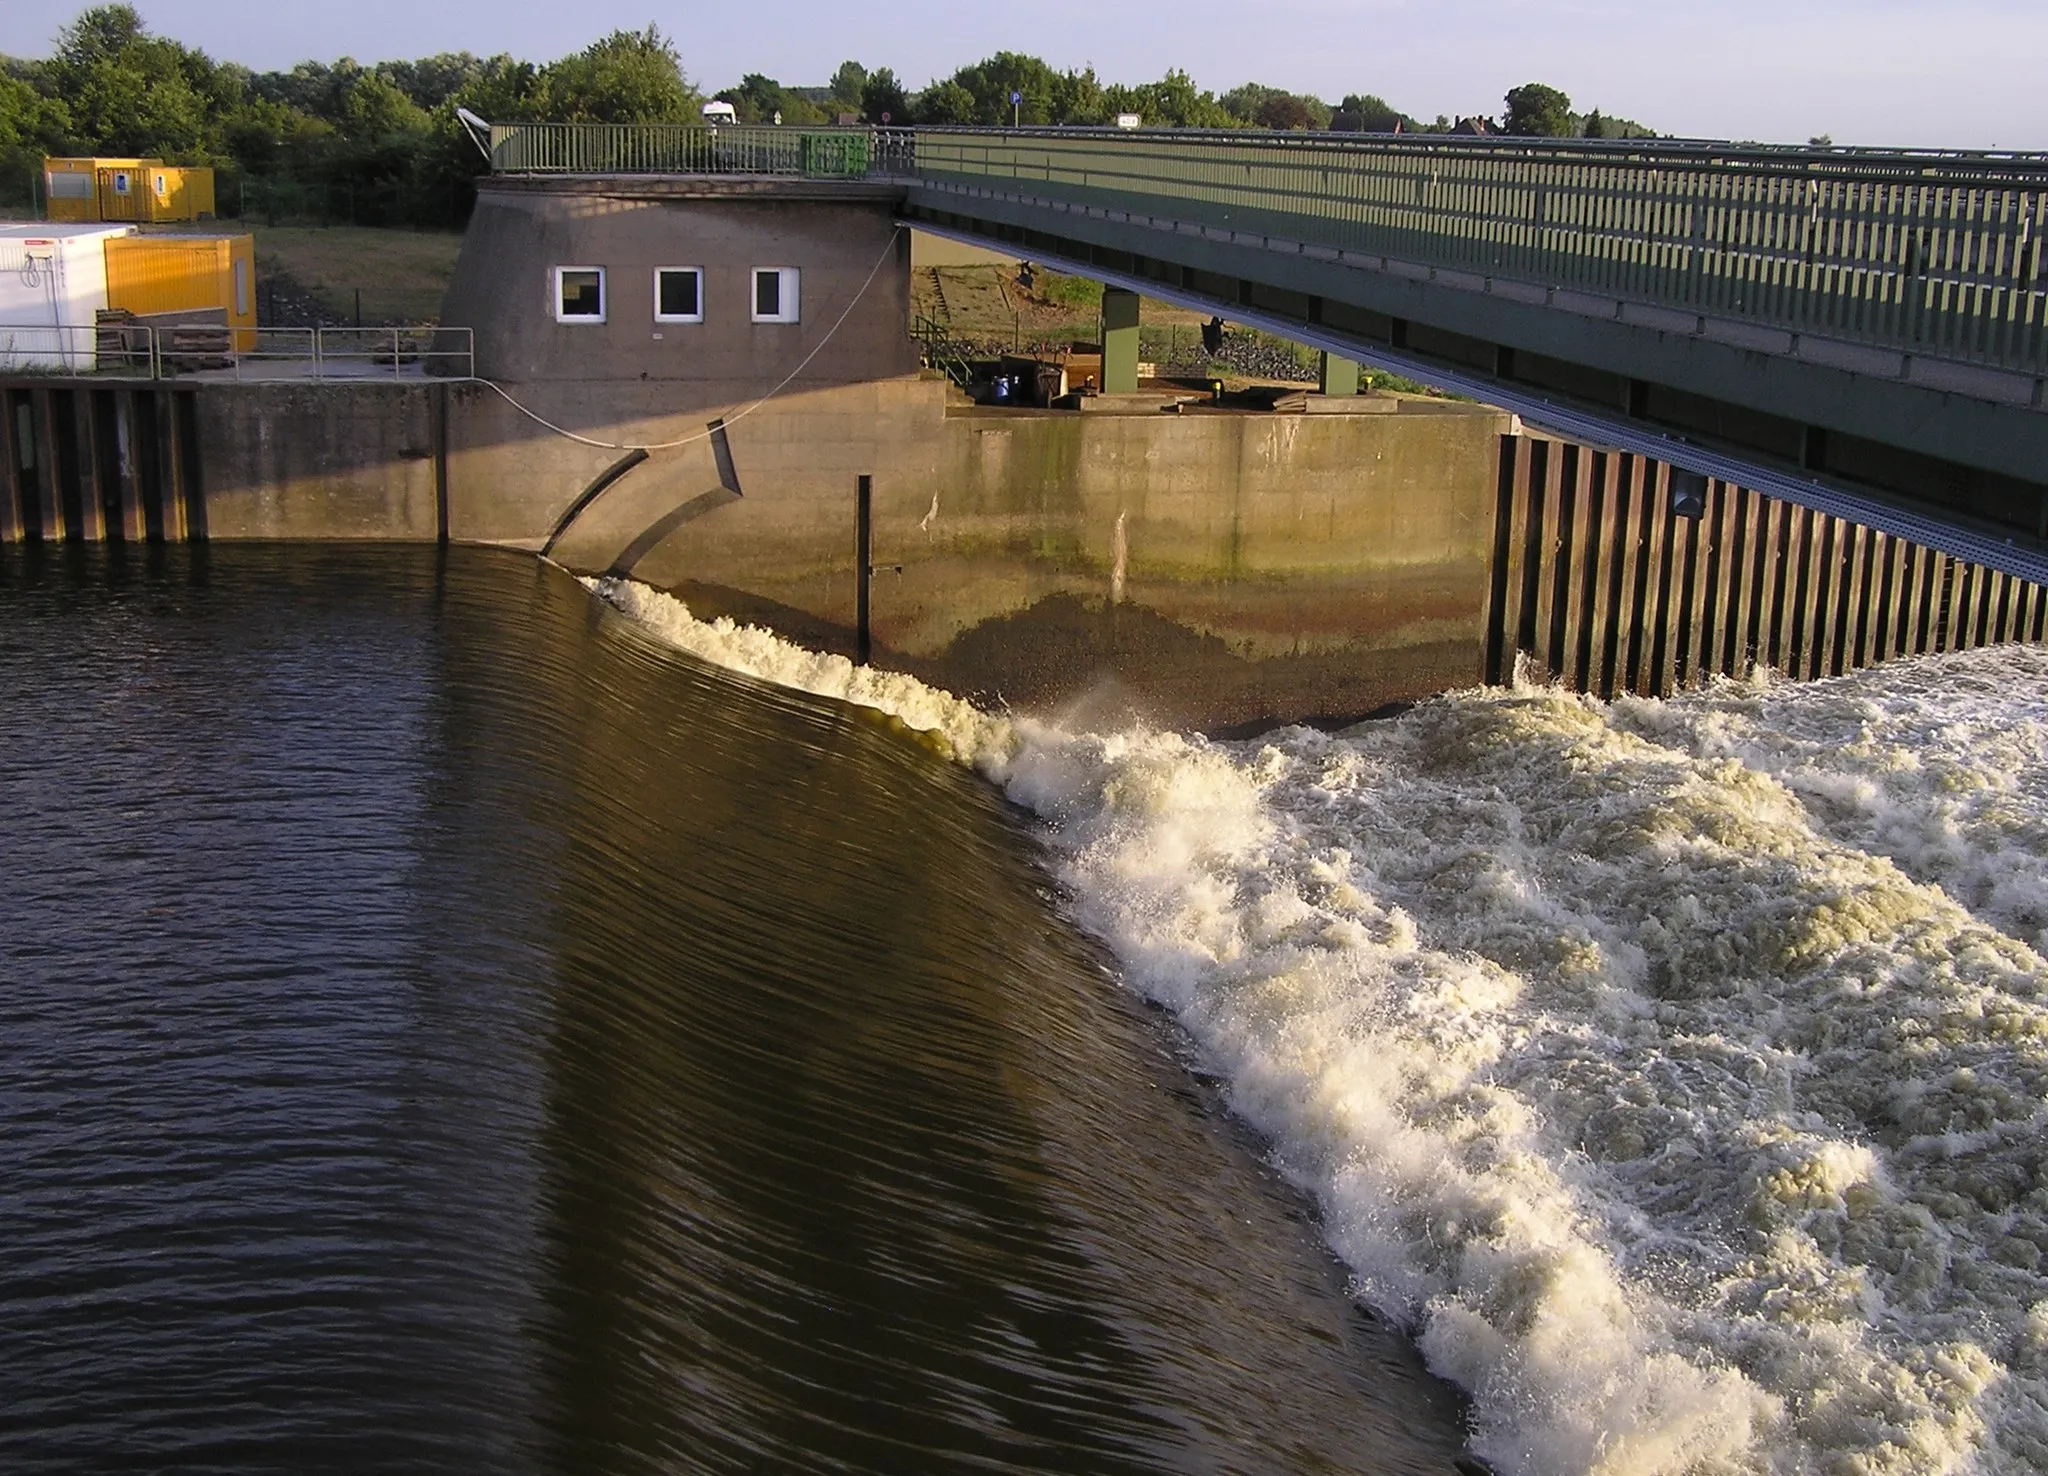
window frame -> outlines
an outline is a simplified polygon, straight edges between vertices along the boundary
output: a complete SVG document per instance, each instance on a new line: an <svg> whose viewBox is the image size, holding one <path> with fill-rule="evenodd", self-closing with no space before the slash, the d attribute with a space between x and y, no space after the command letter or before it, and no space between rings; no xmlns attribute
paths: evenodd
<svg viewBox="0 0 2048 1476"><path fill-rule="evenodd" d="M801 320L801 308L800 269L792 266L763 266L753 268L750 275L749 305L753 323L758 324L798 324ZM759 311L759 277L765 273L775 273L778 278L778 312L772 315L765 315Z"/></svg>
<svg viewBox="0 0 2048 1476"><path fill-rule="evenodd" d="M705 320L705 270L700 266L662 266L654 269L654 322L664 324L702 324ZM696 311L691 314L665 314L662 310L662 285L665 274L689 272L696 277Z"/></svg>
<svg viewBox="0 0 2048 1476"><path fill-rule="evenodd" d="M577 325L604 325L608 319L609 302L607 273L605 267L593 265L557 265L551 269L550 281L552 286L551 307L555 321L560 324ZM589 272L597 274L598 310L595 314L564 313L563 277L570 272Z"/></svg>

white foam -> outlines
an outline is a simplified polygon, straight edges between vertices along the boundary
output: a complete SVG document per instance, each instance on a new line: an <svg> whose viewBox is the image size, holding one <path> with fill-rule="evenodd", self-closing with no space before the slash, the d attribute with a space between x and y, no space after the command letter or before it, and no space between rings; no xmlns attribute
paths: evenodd
<svg viewBox="0 0 2048 1476"><path fill-rule="evenodd" d="M1090 735L988 714L908 678L858 669L728 622L698 622L673 598L607 581L597 593L679 648L745 673L888 711L1038 813L1079 921L1112 945L1131 985L1171 1006L1231 1084L1232 1101L1322 1206L1327 1235L1371 1303L1412 1323L1431 1365L1472 1392L1476 1448L1506 1473L2018 1472L2048 1469L2048 1176L2048 963L1928 883L1977 872L1986 838L2014 835L1996 805L1945 805L1902 779L1919 712L1976 668L1948 659L1871 675L1855 688L1886 717L1891 757L1836 741L1808 708L1847 700L1823 687L1729 689L1672 704L1603 706L1549 691L1464 692L1337 736L1293 729L1241 745L1144 730ZM1950 793L2038 794L2038 719L2000 709L1992 679L1982 711L2007 741L1969 772L2007 777ZM1950 828L1953 848L1901 844L1898 862L1863 834L1921 833ZM1874 815L1880 794L1906 829L1816 812ZM2025 935L2022 907L1971 904Z"/></svg>

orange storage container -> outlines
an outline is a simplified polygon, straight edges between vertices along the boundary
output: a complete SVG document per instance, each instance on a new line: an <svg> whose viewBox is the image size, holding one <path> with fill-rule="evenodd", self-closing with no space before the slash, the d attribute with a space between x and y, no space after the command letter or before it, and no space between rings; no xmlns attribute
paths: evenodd
<svg viewBox="0 0 2048 1476"><path fill-rule="evenodd" d="M114 238L106 242L107 306L147 317L160 314L222 310L239 350L255 347L256 295L253 237L249 235L154 234Z"/></svg>

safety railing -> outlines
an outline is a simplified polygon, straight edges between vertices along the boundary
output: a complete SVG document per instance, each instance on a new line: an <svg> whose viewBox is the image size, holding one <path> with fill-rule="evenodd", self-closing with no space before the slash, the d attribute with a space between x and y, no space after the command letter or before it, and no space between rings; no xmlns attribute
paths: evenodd
<svg viewBox="0 0 2048 1476"><path fill-rule="evenodd" d="M1091 205L1300 246L1486 275L2038 374L2048 370L2048 159L2041 156L1886 153L1678 144L1562 144L1536 140L1332 140L1334 136L918 130L909 181L985 185L1063 204Z"/></svg>
<svg viewBox="0 0 2048 1476"><path fill-rule="evenodd" d="M241 380L354 381L422 377L471 378L474 372L473 331L468 328L416 326L345 328L242 328L203 323L174 325L111 323L100 325L0 325L0 374L159 379L190 377Z"/></svg>
<svg viewBox="0 0 2048 1476"><path fill-rule="evenodd" d="M536 124L492 128L493 167L505 172L837 174L933 185L986 187L1059 204L1094 206L1326 253L1347 253L1605 297L2035 374L2048 373L2048 155L1786 147L1664 140L1597 141L1402 135L1079 129L888 129L815 131L779 128Z"/></svg>
<svg viewBox="0 0 2048 1476"><path fill-rule="evenodd" d="M815 178L861 179L871 172L873 135L869 129L804 129L773 127L643 124L526 124L492 126L490 133L491 164L494 171L516 173L637 174L655 173L788 175Z"/></svg>

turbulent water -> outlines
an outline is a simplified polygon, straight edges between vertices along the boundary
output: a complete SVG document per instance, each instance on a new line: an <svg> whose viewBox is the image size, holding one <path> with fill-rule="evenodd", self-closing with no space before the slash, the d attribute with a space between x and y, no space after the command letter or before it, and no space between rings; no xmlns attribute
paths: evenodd
<svg viewBox="0 0 2048 1476"><path fill-rule="evenodd" d="M507 554L229 549L0 556L0 1471L1141 1472L1452 1471L1462 1407L1390 1325L1358 1308L1295 1192L1184 1062L1187 1038L1113 982L1104 956L1065 922L1021 820L988 786L875 714L732 676L665 648L559 572Z"/></svg>
<svg viewBox="0 0 2048 1476"><path fill-rule="evenodd" d="M1357 1296L1412 1328L1432 1367L1470 1392L1473 1446L1514 1474L2036 1472L2048 1468L2048 963L2048 651L2020 648L1930 658L1814 685L1733 682L1667 702L1599 703L1548 690L1466 691L1337 735L1298 729L1239 744L1145 731L1093 735L981 711L915 682L797 650L760 631L695 621L675 600L627 583L594 589L660 639L723 666L890 713L1032 812L1073 919L1108 944L1129 987L1172 1008L1287 1176L1317 1199L1325 1240L1353 1270Z"/></svg>

